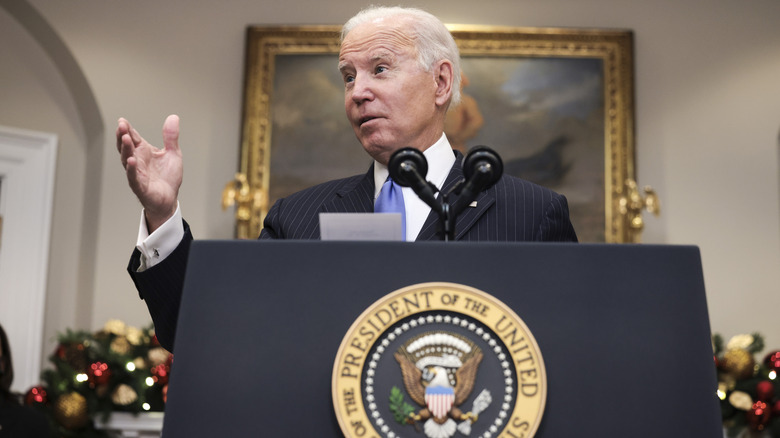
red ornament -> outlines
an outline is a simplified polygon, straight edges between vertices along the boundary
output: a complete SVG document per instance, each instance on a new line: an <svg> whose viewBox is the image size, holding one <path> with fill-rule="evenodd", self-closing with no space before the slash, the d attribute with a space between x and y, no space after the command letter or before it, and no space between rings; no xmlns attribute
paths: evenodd
<svg viewBox="0 0 780 438"><path fill-rule="evenodd" d="M771 411L767 403L760 401L755 402L750 410L746 412L748 423L751 429L758 431L763 430L768 423L771 417Z"/></svg>
<svg viewBox="0 0 780 438"><path fill-rule="evenodd" d="M756 394L759 401L767 402L771 402L774 397L774 385L769 380L765 380L760 382L756 386Z"/></svg>
<svg viewBox="0 0 780 438"><path fill-rule="evenodd" d="M167 397L168 389L168 385L166 384L162 389L162 394L163 402L166 403L167 403Z"/></svg>
<svg viewBox="0 0 780 438"><path fill-rule="evenodd" d="M780 372L780 351L773 351L766 356L763 362L766 367L771 371Z"/></svg>
<svg viewBox="0 0 780 438"><path fill-rule="evenodd" d="M36 404L44 405L49 402L48 398L48 394L43 386L35 386L30 388L25 395L25 404L29 406L38 405Z"/></svg>
<svg viewBox="0 0 780 438"><path fill-rule="evenodd" d="M160 385L163 386L167 385L169 378L170 371L170 367L167 362L162 364L154 366L151 369L152 377L155 382Z"/></svg>
<svg viewBox="0 0 780 438"><path fill-rule="evenodd" d="M109 382L112 374L107 363L99 362L99 361L90 365L87 370L87 374L88 380L90 387L95 388L96 386L100 386L107 385Z"/></svg>

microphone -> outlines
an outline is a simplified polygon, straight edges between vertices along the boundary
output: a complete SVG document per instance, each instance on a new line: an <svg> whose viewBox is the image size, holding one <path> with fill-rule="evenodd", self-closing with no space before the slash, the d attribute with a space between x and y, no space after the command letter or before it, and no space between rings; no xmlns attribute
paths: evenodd
<svg viewBox="0 0 780 438"><path fill-rule="evenodd" d="M464 158L463 163L463 167L464 175L467 181L477 178L479 174L484 186L479 187L480 191L484 190L492 186L499 180L503 173L503 163L499 155L489 147L480 145L472 148Z"/></svg>
<svg viewBox="0 0 780 438"><path fill-rule="evenodd" d="M438 189L425 179L428 169L427 161L422 152L409 146L395 151L388 162L388 168L390 176L396 183L404 187L411 187L418 196L435 211L440 212L442 208L436 199L435 194Z"/></svg>
<svg viewBox="0 0 780 438"><path fill-rule="evenodd" d="M497 153L485 146L476 146L470 150L463 160L462 167L465 178L447 193L442 193L441 201L436 199L435 194L438 190L434 185L425 179L428 169L427 161L423 153L416 149L409 147L400 149L393 153L388 163L389 176L398 184L405 187L411 187L417 195L438 214L441 226L442 238L446 241L455 239L455 226L457 217L477 196L480 192L493 186L501 177L503 173L503 162ZM448 201L449 194L459 195L451 205Z"/></svg>
<svg viewBox="0 0 780 438"><path fill-rule="evenodd" d="M465 183L459 187L456 193L460 196L452 207L456 215L475 199L478 193L491 187L500 179L503 173L503 163L499 155L489 147L480 145L472 148L464 158L462 166L465 178Z"/></svg>

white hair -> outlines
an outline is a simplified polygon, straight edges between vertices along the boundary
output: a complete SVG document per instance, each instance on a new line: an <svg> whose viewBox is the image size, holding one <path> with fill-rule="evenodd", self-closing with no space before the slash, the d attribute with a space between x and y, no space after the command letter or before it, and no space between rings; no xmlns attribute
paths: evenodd
<svg viewBox="0 0 780 438"><path fill-rule="evenodd" d="M452 94L450 100L450 108L454 108L460 101L460 94L461 74L459 50L452 35L444 24L437 17L421 9L400 7L371 6L362 10L346 22L342 28L341 35L341 43L345 39L349 32L359 25L382 18L401 17L405 19L404 27L415 42L417 52L418 61L425 71L431 71L435 63L442 60L449 60L453 67L453 79Z"/></svg>

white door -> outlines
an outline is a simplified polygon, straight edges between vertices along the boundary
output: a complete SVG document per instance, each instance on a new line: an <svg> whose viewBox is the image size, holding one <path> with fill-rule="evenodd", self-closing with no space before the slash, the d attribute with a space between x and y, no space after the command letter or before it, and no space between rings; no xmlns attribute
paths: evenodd
<svg viewBox="0 0 780 438"><path fill-rule="evenodd" d="M23 392L40 381L44 310L50 236L57 141L56 135L0 126L0 215L2 219L0 233L0 321L8 336L13 358L14 378L12 391Z"/></svg>

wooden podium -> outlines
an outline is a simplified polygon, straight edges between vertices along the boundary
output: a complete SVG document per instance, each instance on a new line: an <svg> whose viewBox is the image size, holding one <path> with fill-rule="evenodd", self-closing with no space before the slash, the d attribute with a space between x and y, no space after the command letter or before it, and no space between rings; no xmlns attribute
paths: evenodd
<svg viewBox="0 0 780 438"><path fill-rule="evenodd" d="M527 243L391 243L296 241L196 241L192 245L177 331L175 358L163 429L164 437L342 437L331 397L331 376L337 351L352 322L375 301L400 288L424 282L448 282L466 285L486 292L510 307L528 326L542 351L548 382L546 406L536 437L722 437L706 299L698 248L687 246ZM408 427L400 437L425 437Z"/></svg>

